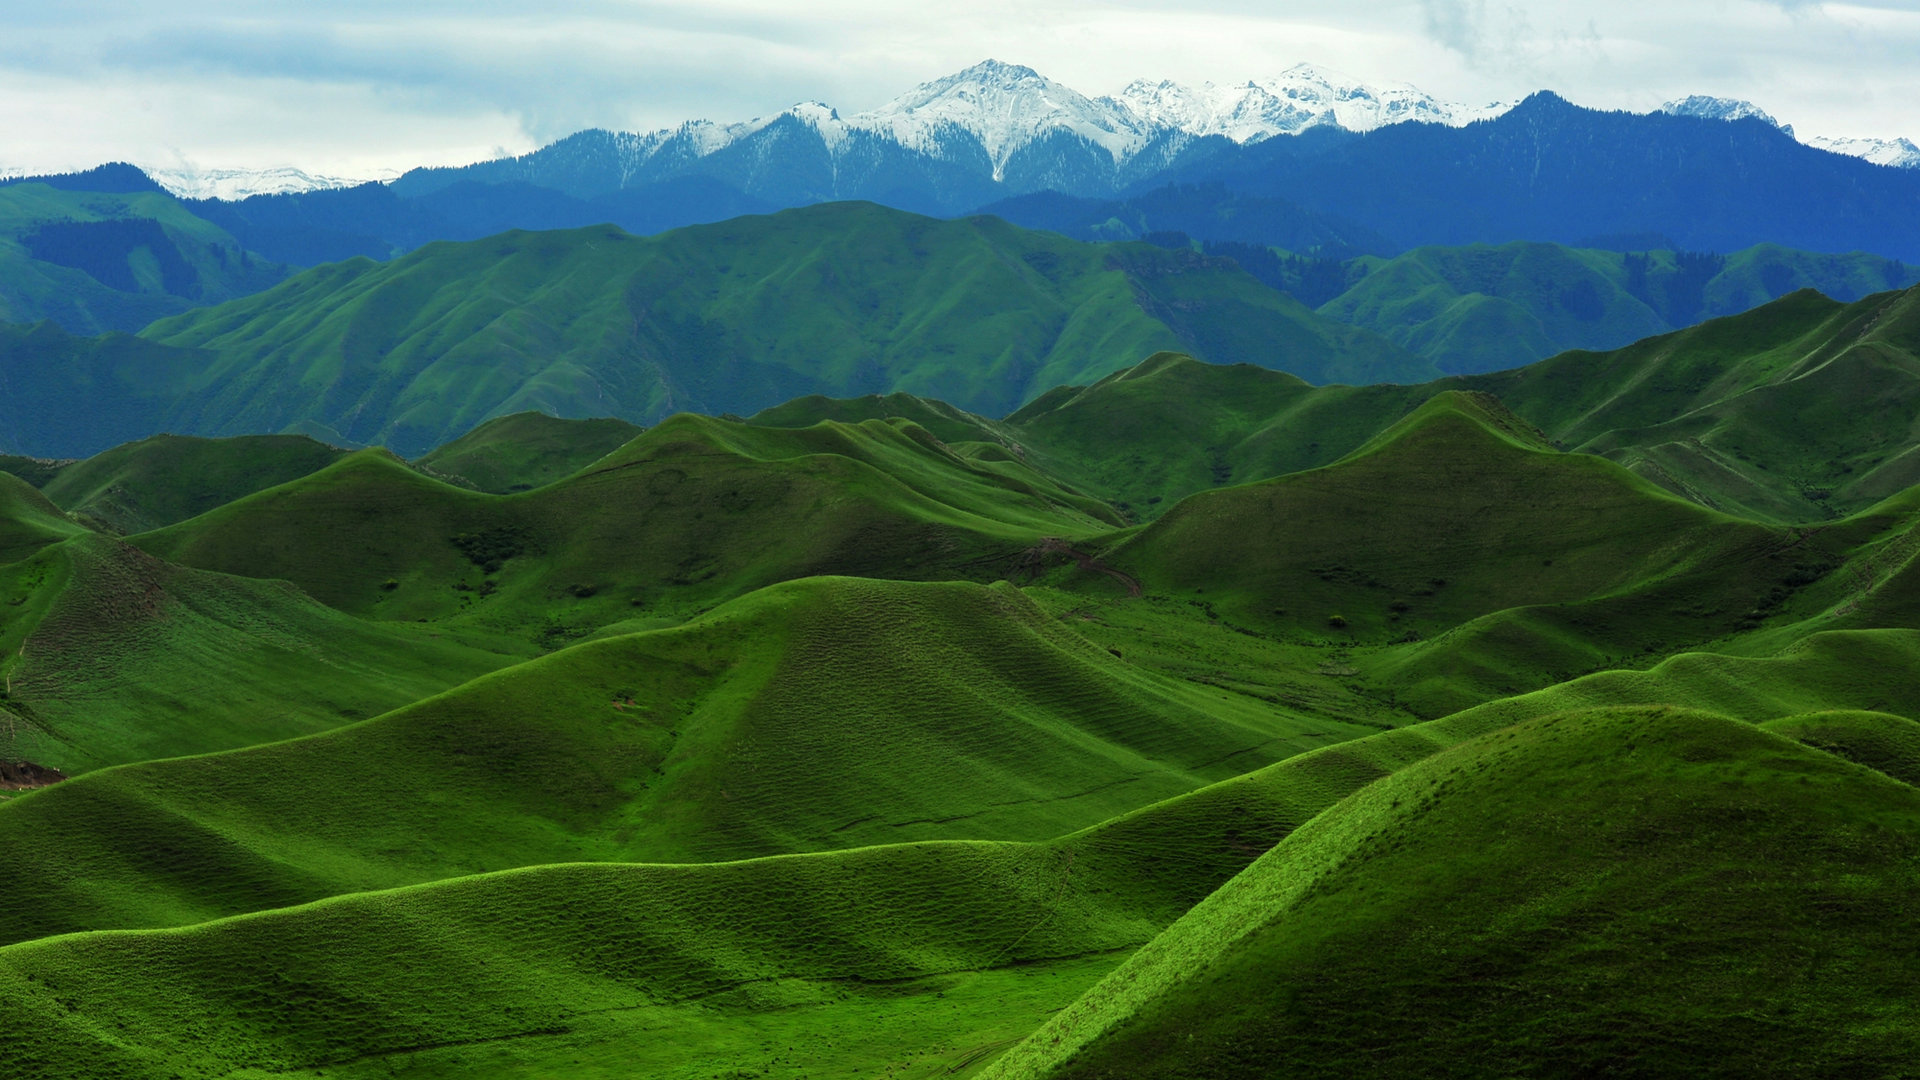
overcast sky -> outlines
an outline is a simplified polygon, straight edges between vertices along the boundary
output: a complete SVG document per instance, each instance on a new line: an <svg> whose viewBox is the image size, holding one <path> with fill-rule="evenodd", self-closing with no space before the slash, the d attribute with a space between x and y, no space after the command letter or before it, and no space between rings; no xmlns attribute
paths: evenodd
<svg viewBox="0 0 1920 1080"><path fill-rule="evenodd" d="M531 149L583 127L649 130L692 118L740 121L811 98L853 113L987 57L1026 64L1091 96L1113 92L1135 77L1235 83L1310 61L1372 82L1406 81L1442 99L1480 103L1550 88L1583 105L1645 111L1690 92L1750 99L1805 135L1920 136L1920 0L1662 0L1655 2L1504 3L1499 0L1397 0L1360 6L1349 0L1095 0L813 0L707 0L698 4L627 0L297 0L0 0L0 170L41 172L83 167L109 160L216 167L292 166L355 178L420 164L455 164Z"/></svg>

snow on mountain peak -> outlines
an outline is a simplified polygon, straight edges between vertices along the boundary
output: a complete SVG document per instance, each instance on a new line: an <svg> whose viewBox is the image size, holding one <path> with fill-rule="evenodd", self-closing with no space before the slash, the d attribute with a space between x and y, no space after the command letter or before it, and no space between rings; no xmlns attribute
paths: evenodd
<svg viewBox="0 0 1920 1080"><path fill-rule="evenodd" d="M1816 136L1805 140L1808 145L1833 152L1861 158L1877 164L1905 168L1920 168L1920 146L1906 138L1885 139Z"/></svg>
<svg viewBox="0 0 1920 1080"><path fill-rule="evenodd" d="M1874 138L1816 136L1802 138L1796 135L1792 126L1783 124L1751 102L1735 99L1694 95L1686 98L1668 102L1659 108L1662 113L1719 120L1759 119L1810 146L1832 152L1863 159L1876 164L1904 168L1920 168L1920 146L1905 138L1886 139Z"/></svg>
<svg viewBox="0 0 1920 1080"><path fill-rule="evenodd" d="M1659 111L1667 114L1728 121L1752 118L1761 120L1773 127L1781 129L1791 134L1791 128L1781 124L1774 117L1751 102L1743 100L1703 95L1692 95L1685 98L1667 102L1660 107Z"/></svg>
<svg viewBox="0 0 1920 1080"><path fill-rule="evenodd" d="M1293 66L1276 77L1223 86L1207 82L1193 88L1175 82L1139 80L1126 87L1117 98L1147 125L1172 128L1197 136L1222 135L1242 144L1329 124L1358 132L1407 121L1423 121L1458 126L1504 113L1513 103L1497 103L1476 107L1442 102L1405 84L1371 85L1333 71L1305 63Z"/></svg>
<svg viewBox="0 0 1920 1080"><path fill-rule="evenodd" d="M1130 110L1110 99L1092 100L1028 67L989 60L946 77L919 86L875 110L850 118L852 126L888 133L902 145L938 154L943 129L956 128L978 137L992 163L996 180L1001 178L1010 155L1029 143L1055 132L1067 132L1104 148L1119 162L1145 143L1147 136Z"/></svg>
<svg viewBox="0 0 1920 1080"><path fill-rule="evenodd" d="M379 175L357 178L350 178L313 174L288 166L263 169L199 169L188 167L142 166L142 170L165 190L179 198L237 200L257 195L287 194L358 186L365 183L390 181L399 175L398 171L386 170Z"/></svg>

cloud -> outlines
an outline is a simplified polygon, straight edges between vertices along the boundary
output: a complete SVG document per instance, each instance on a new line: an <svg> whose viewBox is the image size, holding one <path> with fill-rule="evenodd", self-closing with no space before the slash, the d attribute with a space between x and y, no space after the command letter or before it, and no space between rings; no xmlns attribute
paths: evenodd
<svg viewBox="0 0 1920 1080"><path fill-rule="evenodd" d="M588 126L649 130L692 118L742 120L814 98L854 112L988 56L1028 64L1089 94L1110 93L1135 77L1238 82L1308 60L1373 82L1404 81L1456 100L1512 99L1544 87L1593 106L1647 108L1692 91L1750 98L1807 133L1914 135L1910 100L1920 99L1920 0L1680 0L1625 5L1594 0L1389 0L1361 6L1325 0L972 0L819 0L804 6L770 0L553 0L536 15L520 0L344 0L298 5L270 0L182 0L162 5L110 0L10 5L0 22L0 107L10 119L0 166L65 167L115 157L191 156L208 164L398 167L529 148Z"/></svg>

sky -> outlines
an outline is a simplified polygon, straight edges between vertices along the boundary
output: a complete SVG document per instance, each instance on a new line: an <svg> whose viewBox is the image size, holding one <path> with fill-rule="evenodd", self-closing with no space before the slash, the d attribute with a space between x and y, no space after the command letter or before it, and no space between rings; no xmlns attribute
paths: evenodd
<svg viewBox="0 0 1920 1080"><path fill-rule="evenodd" d="M1408 82L1441 99L1482 104L1549 88L1582 105L1647 111L1692 92L1749 99L1806 135L1920 137L1920 0L1679 0L1508 4L1493 0L1288 0L963 0L706 0L700 3L600 0L499 0L0 0L0 172L51 172L122 160L163 168L300 168L323 175L365 179L419 165L458 164L530 150L586 127L647 131L698 118L727 122L771 114L799 101L822 100L848 114L875 107L914 86L990 58L1027 65L1090 96L1115 92L1135 78L1234 83L1310 62L1372 83Z"/></svg>

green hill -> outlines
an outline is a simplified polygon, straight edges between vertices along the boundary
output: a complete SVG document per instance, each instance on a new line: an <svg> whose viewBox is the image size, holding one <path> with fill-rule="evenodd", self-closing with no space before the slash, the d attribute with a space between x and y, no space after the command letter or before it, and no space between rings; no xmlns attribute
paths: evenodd
<svg viewBox="0 0 1920 1080"><path fill-rule="evenodd" d="M1054 384L1088 380L1162 348L1182 348L1209 359L1283 363L1314 381L1423 378L1434 370L1372 334L1324 319L1225 262L1141 245L1089 245L983 218L941 222L867 204L830 204L637 238L611 228L508 234L466 244L434 243L385 265L361 260L317 268L259 295L154 324L143 333L149 341L216 354L212 380L178 388L191 431L205 434L284 430L297 423L324 425L342 437L416 455L503 413L531 410L561 415L614 415L646 423L679 410L750 412L802 394L906 391L986 412L1006 412Z"/></svg>
<svg viewBox="0 0 1920 1080"><path fill-rule="evenodd" d="M1768 530L1713 513L1668 495L1604 459L1545 450L1526 425L1484 396L1443 392L1335 465L1192 496L1103 556L1153 589L1204 599L1232 621L1299 634L1373 642L1438 633L1472 618L1521 605L1564 603L1611 594L1715 565L1772 538ZM1737 593L1749 586L1733 580L1722 587Z"/></svg>
<svg viewBox="0 0 1920 1080"><path fill-rule="evenodd" d="M1911 1009L1917 958L1900 916L1920 895L1911 853L1920 833L1920 792L1866 769L1733 720L1675 709L1561 713L1481 737L1394 774L1299 829L986 1072L986 1076L1270 1076L1277 1061L1297 1076L1592 1075L1629 1063L1644 1075L1752 1076L1811 1071L1837 1075L1898 1075L1920 1050Z"/></svg>
<svg viewBox="0 0 1920 1080"><path fill-rule="evenodd" d="M1009 587L814 579L764 589L683 627L591 642L483 679L369 722L321 736L221 754L132 765L80 777L0 807L0 830L12 859L0 936L9 941L73 930L175 925L359 891L543 863L590 861L700 862L923 839L1039 840L1093 825L1114 815L1371 729L1140 671L1077 635Z"/></svg>
<svg viewBox="0 0 1920 1080"><path fill-rule="evenodd" d="M1475 378L1468 384L1492 393L1569 448L1610 457L1670 489L1735 513L1778 520L1811 520L1864 508L1920 481L1911 420L1920 394L1920 290L1908 289L1843 305L1810 292L1797 293L1743 315L1716 320L1605 355L1570 353L1520 371Z"/></svg>
<svg viewBox="0 0 1920 1080"><path fill-rule="evenodd" d="M114 448L62 467L42 485L43 494L69 512L121 534L142 532L183 521L257 491L313 473L337 460L346 452L300 436L244 436L218 440L162 435Z"/></svg>
<svg viewBox="0 0 1920 1080"><path fill-rule="evenodd" d="M459 438L417 459L415 465L433 474L459 479L484 492L507 494L539 487L585 468L641 434L642 429L617 419L567 420L529 411L489 420Z"/></svg>
<svg viewBox="0 0 1920 1080"><path fill-rule="evenodd" d="M776 581L829 572L905 578L996 577L1043 537L1088 535L1111 527L1112 511L1015 464L964 460L917 426L880 421L779 431L683 414L670 418L563 482L504 498L455 488L426 477L380 451L360 451L316 474L245 498L190 521L139 537L140 546L172 562L244 576L289 579L320 600L349 613L384 619L448 619L505 628L554 644L598 626L631 619L670 619Z"/></svg>
<svg viewBox="0 0 1920 1080"><path fill-rule="evenodd" d="M157 318L256 292L283 280L288 270L247 253L231 234L189 212L177 199L159 191L119 194L59 190L37 182L0 186L0 322L35 323L49 318L78 333L135 332Z"/></svg>
<svg viewBox="0 0 1920 1080"><path fill-rule="evenodd" d="M1762 521L1814 523L1861 511L1920 481L1920 436L1910 424L1920 385L1920 291L1909 290L1842 304L1802 291L1752 311L1606 353L1571 352L1510 372L1445 379L1421 385L1313 386L1280 372L1247 365L1212 365L1168 352L1085 386L1057 387L998 422L964 414L952 419L954 436L1017 447L1024 459L1144 520L1158 516L1188 494L1329 465L1441 391L1488 392L1562 448L1611 458L1661 487L1709 507ZM914 410L889 398L849 400L801 399L755 416L755 422L792 427L840 415L914 415Z"/></svg>
<svg viewBox="0 0 1920 1080"><path fill-rule="evenodd" d="M1121 970L1147 972L1144 994L1097 990L1063 1016L1099 1034L1115 1011L1132 1012L1168 983L1162 956L1185 963L1262 921L1212 915L1261 882L1284 852L1325 849L1325 830L1366 845L1348 864L1363 870L1384 854L1418 868L1407 903L1463 921L1474 915L1419 892L1454 888L1432 879L1449 842L1482 853L1488 840L1413 834L1414 852L1348 821L1357 799L1393 818L1402 772L1472 780L1465 794L1448 784L1414 802L1418 826L1438 799L1486 802L1453 818L1496 831L1540 801L1555 808L1548 819L1616 863L1605 838L1619 822L1645 854L1699 829L1636 829L1633 812L1590 817L1560 804L1561 777L1578 768L1577 798L1618 801L1619 784L1680 766L1691 784L1654 797L1685 816L1730 798L1773 800L1773 782L1794 800L1771 811L1777 822L1857 781L1769 741L1773 762L1706 752L1768 736L1704 716L1710 746L1635 738L1627 772L1593 770L1593 740L1560 747L1555 770L1528 759L1486 777L1481 747L1513 745L1509 718L1478 712L1313 751L1146 807L1049 844L928 843L699 866L551 866L358 896L181 930L67 936L0 949L0 1010L20 1033L12 1054L51 1075L165 1075L275 1063L300 1075L378 1075L400 1064L437 1076L631 1075L634 1068L811 1075L829 1067L933 1073L967 1071L1071 1001L1121 957L1278 841L1280 846ZM89 784L194 762L117 771L42 792L3 811L48 808L22 836L68 818ZM1842 678L1846 663L1795 659L1761 679L1784 701ZM1783 719L1770 726L1881 728L1899 718L1833 714ZM1533 830L1504 830L1499 837L1548 849L1539 872L1550 884L1567 853ZM1002 1068L1018 1076L1052 1045L1049 1025ZM181 777L169 806L227 786ZM218 880L230 900L258 877L232 869ZM516 804L567 792L523 779ZM1457 962L1512 962L1496 945ZM535 665L547 669L603 648L589 645ZM283 747L294 752L352 736L344 732ZM87 866L96 898L116 879ZM298 865L337 866L308 849ZM1803 794L1792 783L1811 774L1824 782ZM248 755L221 755L196 762L225 765ZM114 823L129 838L137 812ZM948 602L971 591L941 586ZM809 581L808 590L857 585ZM1867 793L1884 816L1883 789ZM1805 863L1771 870L1786 879Z"/></svg>
<svg viewBox="0 0 1920 1080"><path fill-rule="evenodd" d="M76 523L28 483L8 473L0 472L0 566L19 561L52 544L87 531L84 527Z"/></svg>
<svg viewBox="0 0 1920 1080"><path fill-rule="evenodd" d="M0 702L0 756L60 769L70 775L117 763L220 750L307 734L362 720L524 657L533 650L524 642L476 633L368 623L326 608L283 582L249 580L171 566L128 545L101 536L79 536L0 570L0 671L7 681ZM0 491L15 480L0 474Z"/></svg>

